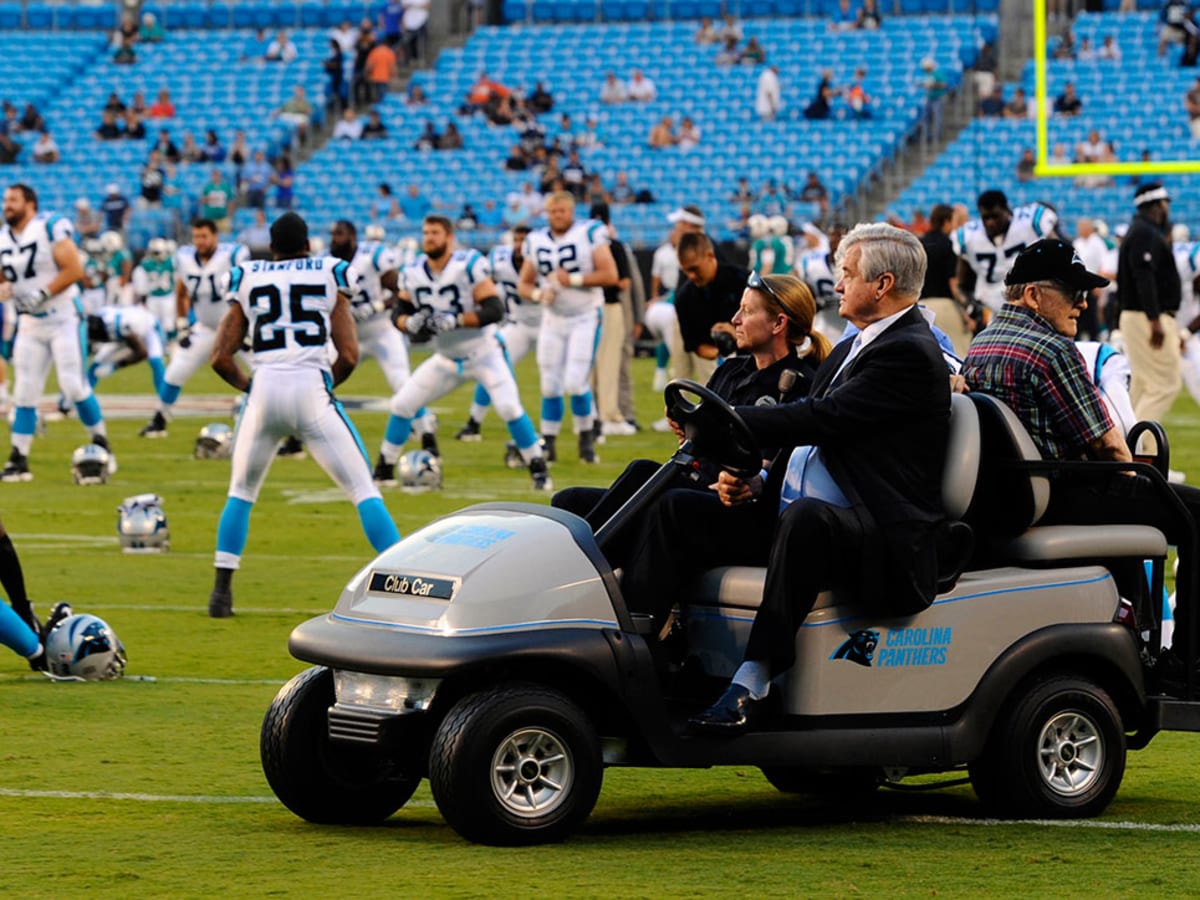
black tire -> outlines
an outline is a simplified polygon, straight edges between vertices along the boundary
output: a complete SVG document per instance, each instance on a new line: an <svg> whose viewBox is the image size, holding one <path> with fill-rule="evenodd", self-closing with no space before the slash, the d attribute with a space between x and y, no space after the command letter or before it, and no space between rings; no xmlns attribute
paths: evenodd
<svg viewBox="0 0 1200 900"><path fill-rule="evenodd" d="M269 785L286 807L302 818L318 824L376 824L388 818L409 800L421 779L408 774L374 748L329 741L326 713L335 700L332 672L324 667L313 667L295 676L279 691L264 718L260 738L261 763Z"/></svg>
<svg viewBox="0 0 1200 900"><path fill-rule="evenodd" d="M1108 693L1100 686L1084 678L1057 675L1033 683L999 719L981 758L968 767L973 787L980 801L1003 816L1029 818L1083 818L1097 815L1105 809L1120 786L1125 767L1126 745L1120 714Z"/></svg>
<svg viewBox="0 0 1200 900"><path fill-rule="evenodd" d="M434 734L429 759L429 778L435 802L446 820L464 839L504 847L561 841L591 813L602 783L603 764L598 738L588 717L571 699L556 691L528 683L497 687L464 697L451 710Z"/></svg>
<svg viewBox="0 0 1200 900"><path fill-rule="evenodd" d="M805 794L819 797L864 798L874 793L880 785L881 771L871 768L854 768L819 770L809 768L778 766L763 766L761 770L769 783L783 793Z"/></svg>

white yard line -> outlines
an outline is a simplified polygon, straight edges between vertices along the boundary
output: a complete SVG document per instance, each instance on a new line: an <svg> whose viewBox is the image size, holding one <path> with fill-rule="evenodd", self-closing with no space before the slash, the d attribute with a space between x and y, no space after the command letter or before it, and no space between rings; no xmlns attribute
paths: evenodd
<svg viewBox="0 0 1200 900"><path fill-rule="evenodd" d="M273 796L170 795L143 793L132 793L97 791L71 791L0 788L0 797L40 799L56 799L122 801L157 803L218 804L279 804L279 800ZM428 809L436 807L432 801L410 801L405 807Z"/></svg>

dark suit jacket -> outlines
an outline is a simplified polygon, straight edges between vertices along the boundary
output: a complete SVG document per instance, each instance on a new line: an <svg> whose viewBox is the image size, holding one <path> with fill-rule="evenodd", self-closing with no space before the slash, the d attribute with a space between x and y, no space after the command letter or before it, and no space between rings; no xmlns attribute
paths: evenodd
<svg viewBox="0 0 1200 900"><path fill-rule="evenodd" d="M817 445L825 462L883 558L864 560L858 587L864 598L876 600L890 611L908 613L927 607L935 596L937 575L936 534L944 515L940 487L948 436L950 401L948 372L940 348L919 310L914 307L863 349L835 380L835 374L851 348L851 340L841 342L817 371L809 397L778 407L736 407L739 413L761 444L772 446ZM774 486L782 482L782 465L769 480Z"/></svg>

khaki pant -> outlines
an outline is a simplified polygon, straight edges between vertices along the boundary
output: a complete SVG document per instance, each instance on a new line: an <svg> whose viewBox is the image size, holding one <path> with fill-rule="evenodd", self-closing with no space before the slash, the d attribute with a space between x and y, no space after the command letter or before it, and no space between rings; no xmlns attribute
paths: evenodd
<svg viewBox="0 0 1200 900"><path fill-rule="evenodd" d="M603 317L594 373L596 389L597 415L602 422L613 422L624 421L619 404L619 387L622 352L626 333L625 318L622 303L604 303Z"/></svg>
<svg viewBox="0 0 1200 900"><path fill-rule="evenodd" d="M934 313L934 324L948 335L953 345L955 354L961 359L965 357L971 341L972 335L968 327L965 312L956 300L949 298L922 298L920 303Z"/></svg>
<svg viewBox="0 0 1200 900"><path fill-rule="evenodd" d="M1163 421L1182 385L1181 360L1178 331L1174 316L1163 313L1159 319L1165 335L1161 348L1153 349L1150 344L1150 325L1147 317L1143 312L1125 311L1120 314L1119 325L1124 341L1124 347L1132 373L1130 397L1138 421Z"/></svg>
<svg viewBox="0 0 1200 900"><path fill-rule="evenodd" d="M670 373L672 378L686 378L705 385L716 369L716 359L708 360L696 354L685 351L680 333L677 328L672 337L670 348Z"/></svg>

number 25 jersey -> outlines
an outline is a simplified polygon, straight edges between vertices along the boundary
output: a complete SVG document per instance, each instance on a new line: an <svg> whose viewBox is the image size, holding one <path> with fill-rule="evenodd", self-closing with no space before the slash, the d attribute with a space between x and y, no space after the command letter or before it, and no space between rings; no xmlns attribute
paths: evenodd
<svg viewBox="0 0 1200 900"><path fill-rule="evenodd" d="M595 249L610 244L608 228L597 220L575 221L563 235L556 235L547 227L532 231L525 239L523 255L526 260L532 260L537 270L539 286L553 288L556 299L545 308L560 315L569 316L600 308L603 303L603 289L599 287L565 287L551 280L552 273L560 268L569 273L586 275L595 271L593 255Z"/></svg>
<svg viewBox="0 0 1200 900"><path fill-rule="evenodd" d="M253 354L252 365L256 371L265 367L315 368L330 372L330 355L325 345L331 334L331 315L340 293L350 296L349 262L325 256L272 261L256 260L231 269L228 300L239 305L246 315Z"/></svg>
<svg viewBox="0 0 1200 900"><path fill-rule="evenodd" d="M434 272L425 253L421 254L409 265L404 268L402 285L410 300L417 308L439 313L458 314L475 311L474 290L479 283L492 276L486 259L477 250L460 248L454 250L440 272ZM482 328L460 327L435 335L432 342L438 352L453 359L464 359L481 346L482 340L495 332L495 325L489 325Z"/></svg>

